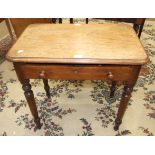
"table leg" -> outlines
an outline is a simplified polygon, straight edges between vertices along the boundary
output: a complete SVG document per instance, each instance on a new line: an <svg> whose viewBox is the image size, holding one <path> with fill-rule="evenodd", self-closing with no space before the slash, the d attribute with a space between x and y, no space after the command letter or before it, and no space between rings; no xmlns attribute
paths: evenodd
<svg viewBox="0 0 155 155"><path fill-rule="evenodd" d="M48 84L48 79L44 79L43 78L44 88L46 92L47 97L50 98L50 88Z"/></svg>
<svg viewBox="0 0 155 155"><path fill-rule="evenodd" d="M38 129L42 128L41 127L40 118L39 118L37 109L34 97L33 91L31 90L31 86L28 79L27 80L23 80L22 83L22 87L24 91L24 94L26 98L28 104L30 108L32 114L34 118L34 120Z"/></svg>
<svg viewBox="0 0 155 155"><path fill-rule="evenodd" d="M122 97L118 111L116 121L115 119L115 123L114 130L117 131L118 130L121 123L122 123L122 119L125 112L126 108L128 104L129 99L130 99L133 87L134 86L126 85L124 86L124 90L122 96Z"/></svg>
<svg viewBox="0 0 155 155"><path fill-rule="evenodd" d="M128 104L128 102L130 99L133 88L138 78L139 73L141 68L141 66L133 66L132 71L133 71L131 75L131 77L129 77L129 78L125 83L124 89L120 103L120 105L117 113L117 117L116 117L114 129L115 131L119 129L120 124L122 123L122 119Z"/></svg>
<svg viewBox="0 0 155 155"><path fill-rule="evenodd" d="M110 90L110 98L113 98L114 97L114 93L116 89L116 81L112 81L112 84Z"/></svg>

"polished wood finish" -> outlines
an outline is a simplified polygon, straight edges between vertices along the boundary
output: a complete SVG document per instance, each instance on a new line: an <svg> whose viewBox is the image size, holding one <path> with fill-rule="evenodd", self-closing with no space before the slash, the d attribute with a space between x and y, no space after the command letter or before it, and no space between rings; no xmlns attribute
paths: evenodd
<svg viewBox="0 0 155 155"><path fill-rule="evenodd" d="M143 64L147 62L147 56L144 49L136 35L134 31L130 26L123 24L106 24L102 25L94 24L85 25L67 24L34 24L29 26L8 53L7 57L10 61L19 62L49 63L67 63L102 64Z"/></svg>
<svg viewBox="0 0 155 155"><path fill-rule="evenodd" d="M57 79L66 80L110 80L122 82L122 84L125 84L124 92L122 96L122 98L115 123L114 130L118 130L120 123L121 125L122 119L124 114L132 91L128 91L132 89L137 79L141 65L130 65L132 66L126 65L77 65L69 64L71 65L61 64L57 65L51 64L43 64L23 63L15 62L14 65L16 71L19 79L22 79L19 81L25 81L25 79L36 79L40 78L44 80L45 79L52 79L59 80ZM31 94L31 100L27 99L29 103L30 108L35 120L39 120L38 118L38 114L34 107L34 97L31 91L29 83L25 85L30 88L28 90ZM45 89L48 97L50 97L49 87L48 85ZM37 126L40 127L40 122L35 122L38 123Z"/></svg>
<svg viewBox="0 0 155 155"><path fill-rule="evenodd" d="M145 18L96 18L94 19L106 20L117 21L121 22L132 23L133 25L134 30L135 30L138 35L139 39L140 38L143 28L145 22ZM90 19L86 18L86 24L88 24L89 20Z"/></svg>
<svg viewBox="0 0 155 155"><path fill-rule="evenodd" d="M118 130L121 123L122 123L122 119L126 110L130 97L131 99L131 94L134 86L138 78L139 73L141 68L141 66L136 66L138 67L134 67L134 73L133 73L131 77L130 75L130 79L126 81L124 81L124 89L120 103L119 110L118 108L117 116L115 122L114 130L116 131Z"/></svg>
<svg viewBox="0 0 155 155"><path fill-rule="evenodd" d="M40 23L51 23L51 19L49 18L10 18L11 23L14 29L16 36L19 37L25 29L25 28L31 24Z"/></svg>
<svg viewBox="0 0 155 155"><path fill-rule="evenodd" d="M33 91L31 90L31 86L29 82L29 79L24 79L20 78L23 80L21 80L23 91L24 89L24 94L26 98L27 102L28 103L32 114L34 118L35 124L36 122L37 128L39 128L40 130L41 126L40 119L38 115L37 108L35 102Z"/></svg>
<svg viewBox="0 0 155 155"><path fill-rule="evenodd" d="M50 91L47 79L76 80L101 80L112 81L112 84L110 97L113 97L115 88L117 82L121 82L124 86L124 90L115 122L114 130L118 130L120 125L133 89L138 77L141 66L147 62L147 56L138 38L133 29L128 26L121 24L105 24L105 26L95 25L90 26L88 25L83 26L75 25L68 25L50 26L46 24L44 25L33 25L27 28L6 57L13 62L18 78L22 84L25 95L36 124L39 129L41 125L36 106L33 93L28 79L43 79L45 90L48 97L50 97ZM36 57L36 50L38 53L39 57ZM72 57L78 54L78 57ZM134 58L131 54L135 54ZM97 62L96 58L100 58ZM106 53L109 53L108 57Z"/></svg>
<svg viewBox="0 0 155 155"><path fill-rule="evenodd" d="M56 18L48 19L50 18L9 18L11 19L6 19L6 23L8 27L12 27L11 26L10 23L10 21L15 32L17 38L21 35L26 28L31 24L38 23L56 23ZM49 90L48 81L45 79L43 79L44 87L48 98L50 97ZM9 31L11 35L12 40L13 38L13 34L11 28L10 28Z"/></svg>
<svg viewBox="0 0 155 155"><path fill-rule="evenodd" d="M143 28L145 20L145 18L95 18L98 19L110 20L122 22L133 23L133 27L139 38L140 38ZM112 84L110 90L110 97L111 99L114 95L114 94L116 87L116 82L114 81L112 81ZM86 18L86 24L88 24L89 20L90 19ZM73 21L73 18L72 19Z"/></svg>
<svg viewBox="0 0 155 155"><path fill-rule="evenodd" d="M76 65L71 64L65 65L67 64L46 64L26 63L22 63L14 62L14 65L26 79L30 78L31 79L57 79L57 80L61 79L66 80L75 80L73 79L82 80L97 80L95 79L101 80L105 79L117 81L126 81L130 80L129 76L133 74L134 74L134 68L137 66L133 65L87 65L80 65L74 64ZM111 79L110 77L111 73L113 77ZM123 77L122 75L123 72Z"/></svg>
<svg viewBox="0 0 155 155"><path fill-rule="evenodd" d="M138 35L139 39L140 38L144 24L145 20L145 18L95 18L98 19L110 20L122 22L133 23L133 27L135 31ZM116 90L116 85L115 81L112 81L112 85L110 89L110 97L113 97L114 96L115 88ZM88 24L89 20L90 19L86 18L86 24ZM73 23L73 18L70 18L70 23Z"/></svg>
<svg viewBox="0 0 155 155"><path fill-rule="evenodd" d="M116 21L128 23L132 23L133 25L133 27L137 34L139 38L140 38L143 28L145 22L145 18L95 18L93 19L107 20ZM72 18L70 18L70 23L73 24L74 23L74 19ZM86 24L90 23L89 22L89 18L86 18ZM61 19L61 24L62 22L62 17Z"/></svg>

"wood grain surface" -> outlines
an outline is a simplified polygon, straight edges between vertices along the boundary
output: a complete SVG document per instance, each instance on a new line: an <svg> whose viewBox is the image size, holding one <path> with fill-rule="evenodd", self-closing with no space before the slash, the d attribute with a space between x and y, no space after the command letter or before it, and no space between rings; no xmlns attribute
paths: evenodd
<svg viewBox="0 0 155 155"><path fill-rule="evenodd" d="M10 18L10 20L14 30L17 37L18 38L22 33L27 26L31 24L40 23L50 23L51 21L51 19L49 18Z"/></svg>
<svg viewBox="0 0 155 155"><path fill-rule="evenodd" d="M86 24L82 25L78 24L33 24L27 27L26 29L11 49L7 55L7 59L14 62L21 62L44 63L67 63L100 64L145 64L148 58L146 53L141 43L132 27L124 24L113 24Z"/></svg>

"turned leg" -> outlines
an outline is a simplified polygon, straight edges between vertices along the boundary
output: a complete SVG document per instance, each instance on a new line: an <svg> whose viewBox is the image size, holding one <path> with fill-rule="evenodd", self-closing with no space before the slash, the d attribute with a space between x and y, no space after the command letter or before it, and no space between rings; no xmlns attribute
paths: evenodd
<svg viewBox="0 0 155 155"><path fill-rule="evenodd" d="M128 104L128 102L130 99L133 88L137 80L141 67L142 66L133 66L132 69L132 73L130 77L128 77L128 79L125 83L124 89L120 103L120 105L117 113L117 117L116 117L114 129L115 131L119 129L120 124L122 123L122 119Z"/></svg>
<svg viewBox="0 0 155 155"><path fill-rule="evenodd" d="M122 97L118 111L116 121L115 119L115 124L114 129L115 131L119 129L120 124L122 123L122 119L128 104L128 102L131 96L131 91L132 93L133 86L126 85L124 86L124 90L122 96Z"/></svg>
<svg viewBox="0 0 155 155"><path fill-rule="evenodd" d="M39 118L37 109L34 97L33 91L31 90L31 86L28 79L23 81L22 82L22 87L24 91L24 94L26 98L28 104L30 108L30 110L34 118L34 120L38 129L42 128L41 127L40 118Z"/></svg>
<svg viewBox="0 0 155 155"><path fill-rule="evenodd" d="M46 92L47 97L50 98L50 88L48 84L48 79L44 79L43 78L44 88Z"/></svg>
<svg viewBox="0 0 155 155"><path fill-rule="evenodd" d="M114 95L116 88L116 81L112 81L112 84L110 90L110 98L113 98L114 96Z"/></svg>

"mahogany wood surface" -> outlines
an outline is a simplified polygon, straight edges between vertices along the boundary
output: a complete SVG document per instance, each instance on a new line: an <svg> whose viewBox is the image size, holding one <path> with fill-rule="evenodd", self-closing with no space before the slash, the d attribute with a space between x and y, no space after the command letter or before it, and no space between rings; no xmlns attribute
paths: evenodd
<svg viewBox="0 0 155 155"><path fill-rule="evenodd" d="M69 64L71 65L61 64L45 64L25 63L19 63L18 62L14 63L14 65L20 72L24 78L29 79L27 78L36 79L44 78L47 79L55 79L60 80L58 79L69 80L75 80L73 79L80 80L97 80L95 79L101 80L106 79L118 81L125 81L130 80L130 75L134 74L134 70L138 65L130 65L132 66L126 65L77 65ZM123 77L122 75L123 72Z"/></svg>
<svg viewBox="0 0 155 155"><path fill-rule="evenodd" d="M47 18L10 18L10 19L6 19L6 23L7 25L10 29L8 29L10 33L12 40L14 40L13 33L11 29L11 27L10 23L11 21L11 23L17 38L20 36L27 27L28 26L31 24L42 23L56 23L56 18L51 18L53 19ZM48 81L47 79L43 79L44 87L45 90L48 97L50 96L48 92L49 92L49 88L50 89L48 85ZM10 22L9 21L10 20Z"/></svg>
<svg viewBox="0 0 155 155"><path fill-rule="evenodd" d="M14 29L15 33L17 37L17 38L22 34L26 27L30 25L30 24L41 23L50 23L53 21L49 18L10 18L11 23Z"/></svg>
<svg viewBox="0 0 155 155"><path fill-rule="evenodd" d="M110 24L103 26L96 25L88 26L89 25L81 26L77 25L55 26L50 26L46 24L44 25L33 25L29 27L25 31L21 36L9 53L7 57L9 60L13 61L16 73L24 91L25 96L35 121L36 125L40 130L41 126L40 120L35 102L34 96L29 81L31 79L43 79L45 89L47 97L50 97L50 91L47 79L76 80L108 80L112 81L112 85L111 90L110 97L113 97L115 89L116 83L120 82L124 85L124 89L118 110L117 116L115 121L114 130L118 130L121 123L132 92L134 86L136 82L142 65L147 62L147 56L141 44L134 31L130 28L121 24L116 25L114 24ZM80 51L79 55L80 54L88 58L87 60L80 58L69 59L73 57L78 52L76 51ZM24 50L26 54L20 53L19 50ZM107 52L111 54L109 57L105 57ZM96 62L96 58L100 56L100 60ZM68 30L66 34L66 29L71 30L70 35ZM38 55L43 57L35 57L38 51ZM56 62L52 60L59 57ZM104 34L102 38L103 34L99 35L103 30ZM132 56L133 52L135 54L134 59ZM123 53L120 52L123 47ZM58 43L59 46L54 45ZM55 49L57 52L56 54L54 51ZM117 36L113 34L117 34ZM126 38L125 33L127 36Z"/></svg>
<svg viewBox="0 0 155 155"><path fill-rule="evenodd" d="M145 18L96 18L94 19L107 20L116 21L120 22L131 23L133 24L133 27L139 38L140 38L143 28L145 22ZM86 24L88 24L89 20L90 19L86 18Z"/></svg>
<svg viewBox="0 0 155 155"><path fill-rule="evenodd" d="M16 43L11 49L7 55L7 57L10 61L19 62L47 63L67 63L102 64L145 64L147 61L147 55L139 39L132 28L130 26L123 24L106 24L102 25L96 24L85 25L69 24L33 24L28 27L23 33Z"/></svg>
<svg viewBox="0 0 155 155"><path fill-rule="evenodd" d="M25 97L30 108L32 114L34 118L35 123L36 121L37 128L39 128L40 130L41 126L40 119L38 115L37 108L35 102L33 91L31 90L31 86L29 82L29 79L21 79L22 87L23 88Z"/></svg>
<svg viewBox="0 0 155 155"><path fill-rule="evenodd" d="M130 99L132 90L135 84L138 77L141 66L142 65L130 65L132 66L126 65L93 65L75 65L75 66L71 64L70 65L62 64L57 65L53 64L43 64L23 63L15 62L14 65L17 75L23 86L24 91L26 92L25 95L26 98L38 128L42 127L41 126L40 121L37 110L34 100L34 96L30 85L27 81L29 79L36 79L40 78L44 81L47 97L50 97L49 87L47 82L43 79L52 79L71 80L111 80L116 82L118 81L125 85L124 91L122 97L118 111L117 116L115 123L114 130L118 130L120 125L128 103L129 99ZM114 90L112 90L112 93L114 93ZM112 97L112 95L109 96Z"/></svg>

